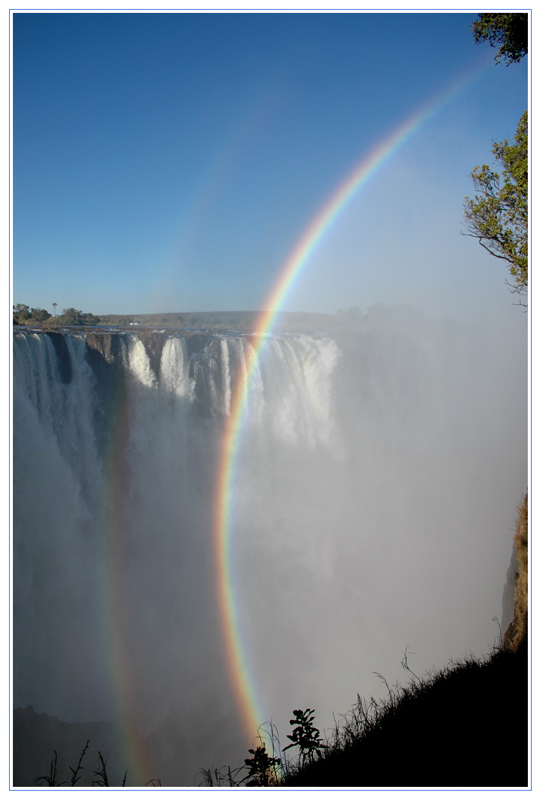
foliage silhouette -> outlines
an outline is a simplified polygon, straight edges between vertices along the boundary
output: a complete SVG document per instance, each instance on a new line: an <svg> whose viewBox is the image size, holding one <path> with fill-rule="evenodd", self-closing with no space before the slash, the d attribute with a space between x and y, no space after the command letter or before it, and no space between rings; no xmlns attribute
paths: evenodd
<svg viewBox="0 0 541 800"><path fill-rule="evenodd" d="M40 785L39 782L41 781L45 781L45 785L52 787L63 786L66 782L58 783L57 778L57 773L58 759L56 750L54 751L54 757L51 762L50 767L50 771L48 776L41 776L35 780L36 784Z"/></svg>
<svg viewBox="0 0 541 800"><path fill-rule="evenodd" d="M97 767L93 772L95 777L90 785L100 787L109 787L115 784L110 784L110 779L107 770L107 762L100 751L98 751L98 762ZM55 749L54 756L51 762L49 775L40 777L34 780L38 786L40 781L45 781L43 785L52 786L65 786L66 782L58 783L58 762L57 753ZM70 785L75 786L82 776L80 774L84 768L82 763L91 742L87 741L82 751L76 768L69 766L72 774ZM152 779L144 785L149 786L157 787L161 786L161 781L158 779ZM127 770L123 778L121 786L125 787L127 779Z"/></svg>
<svg viewBox="0 0 541 800"><path fill-rule="evenodd" d="M290 724L295 726L286 750L298 746L298 761L293 762L278 758L279 740L275 726L270 722L271 756L261 730L242 767L201 770L201 786L258 787L330 786L343 787L524 787L528 785L528 642L524 638L515 652L499 646L484 661L470 657L449 663L443 670L429 672L420 679L409 667L407 647L401 665L413 676L408 686L392 685L380 674L388 693L387 698L366 700L357 695L358 700L324 740L314 726L314 709L296 710ZM64 786L58 780L58 758L55 750L48 774L35 780L47 786ZM92 786L110 787L106 761L98 750L99 761ZM78 782L88 741L75 769L70 766L72 787ZM494 759L484 757L487 752L503 752L505 757ZM151 780L146 786L160 786L160 780Z"/></svg>
<svg viewBox="0 0 541 800"><path fill-rule="evenodd" d="M106 762L103 757L100 751L98 751L98 756L99 760L98 764L98 768L94 770L94 774L97 776L97 780L93 780L92 785L105 787L109 787L109 781L106 766Z"/></svg>
<svg viewBox="0 0 541 800"><path fill-rule="evenodd" d="M357 702L335 727L332 739L321 757L303 765L293 765L283 779L281 786L391 787L493 787L528 786L528 647L524 644L515 654L498 647L485 661L470 657L460 661L451 661L445 669L411 681L407 686L391 686L384 680L389 696L383 700L357 698ZM506 753L504 758L490 759L485 756L492 751Z"/></svg>
<svg viewBox="0 0 541 800"><path fill-rule="evenodd" d="M315 756L319 757L321 753L326 747L320 736L320 731L313 725L314 717L314 710L308 708L303 711L299 709L294 710L294 719L290 720L290 725L294 725L293 734L288 736L292 743L283 749L284 751L296 746L299 748L299 756L301 767L314 760Z"/></svg>
<svg viewBox="0 0 541 800"><path fill-rule="evenodd" d="M249 749L252 758L246 758L243 766L232 769L229 765L218 768L201 769L198 774L202 777L199 786L237 786L269 786L280 785L282 773L282 759L275 754L281 750L276 726L272 722L261 725L255 740L260 743ZM271 748L272 756L267 750L267 745Z"/></svg>
<svg viewBox="0 0 541 800"><path fill-rule="evenodd" d="M87 740L86 744L82 752L76 769L75 770L70 765L69 769L73 772L72 773L71 785L74 786L81 777L78 773L84 769L82 766L82 761L84 757L89 746L89 741Z"/></svg>
<svg viewBox="0 0 541 800"><path fill-rule="evenodd" d="M265 743L253 749L249 749L249 753L254 757L250 759L245 759L245 765L249 770L246 781L246 786L268 786L275 782L276 766L280 765L281 759L272 757L267 753Z"/></svg>

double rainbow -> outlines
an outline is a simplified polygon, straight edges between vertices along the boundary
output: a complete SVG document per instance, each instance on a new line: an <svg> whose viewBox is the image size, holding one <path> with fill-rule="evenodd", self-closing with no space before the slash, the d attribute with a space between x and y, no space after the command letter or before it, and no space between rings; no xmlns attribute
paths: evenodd
<svg viewBox="0 0 541 800"><path fill-rule="evenodd" d="M246 417L247 399L262 347L287 296L324 236L351 201L378 171L420 128L493 66L492 60L487 60L483 65L459 80L404 121L359 161L326 201L306 229L280 270L276 283L256 324L257 333L251 337L252 348L247 348L245 369L232 388L230 411L219 448L213 512L213 543L218 601L227 665L245 735L250 742L262 724L269 718L260 701L255 676L249 665L240 622L239 604L235 590L234 561L232 551L235 531L234 504L241 440ZM103 579L104 617L107 621L106 630L117 716L122 729L123 741L132 785L141 785L145 776L153 775L142 733L142 725L138 718L134 684L123 634L125 618L122 587L118 584L123 546L123 512L120 498L124 495L122 455L126 446L125 420L125 398L120 390L112 426L114 430L109 458L112 479L105 512L104 529L109 532L103 542L106 571Z"/></svg>
<svg viewBox="0 0 541 800"><path fill-rule="evenodd" d="M238 601L236 597L232 545L235 526L233 503L241 437L246 415L248 394L265 337L271 332L277 315L291 289L321 241L339 215L343 212L350 202L388 160L428 121L443 109L462 91L468 88L484 74L493 62L486 61L472 73L458 80L444 92L418 110L404 121L357 163L353 169L334 191L307 227L281 269L274 288L266 304L268 310L261 313L256 324L257 333L252 338L253 347L247 356L246 369L233 388L229 415L220 448L215 495L214 520L214 545L216 564L219 609L226 656L231 679L245 733L249 740L255 736L259 727L268 719L259 699L254 676L250 671L241 632Z"/></svg>

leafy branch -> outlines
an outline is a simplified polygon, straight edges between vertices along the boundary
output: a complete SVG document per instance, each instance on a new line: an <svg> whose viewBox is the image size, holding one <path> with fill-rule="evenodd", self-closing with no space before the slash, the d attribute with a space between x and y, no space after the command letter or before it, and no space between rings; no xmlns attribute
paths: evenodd
<svg viewBox="0 0 541 800"><path fill-rule="evenodd" d="M299 748L300 762L302 766L313 761L317 755L318 758L321 754L321 751L327 747L320 737L320 731L313 724L315 711L308 708L303 711L299 709L293 711L295 719L290 720L290 725L294 725L293 733L287 737L293 742L284 748L284 752L290 748L295 746Z"/></svg>

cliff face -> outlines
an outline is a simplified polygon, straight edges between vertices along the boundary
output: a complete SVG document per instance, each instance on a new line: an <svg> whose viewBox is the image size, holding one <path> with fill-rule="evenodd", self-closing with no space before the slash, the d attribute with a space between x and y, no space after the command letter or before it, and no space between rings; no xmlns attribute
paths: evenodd
<svg viewBox="0 0 541 800"><path fill-rule="evenodd" d="M101 333L88 332L85 337L87 346L91 353L98 352L108 364L112 364L120 355L119 337L115 334L99 332Z"/></svg>
<svg viewBox="0 0 541 800"><path fill-rule="evenodd" d="M515 599L516 577L519 571L519 567L515 543L513 538L512 554L509 565L506 572L506 577L502 599L501 631L503 635L513 620L515 612Z"/></svg>
<svg viewBox="0 0 541 800"><path fill-rule="evenodd" d="M518 567L515 576L514 611L514 616L505 633L503 644L505 649L516 652L520 646L527 643L528 627L528 495L526 494L519 510L516 532L514 542Z"/></svg>

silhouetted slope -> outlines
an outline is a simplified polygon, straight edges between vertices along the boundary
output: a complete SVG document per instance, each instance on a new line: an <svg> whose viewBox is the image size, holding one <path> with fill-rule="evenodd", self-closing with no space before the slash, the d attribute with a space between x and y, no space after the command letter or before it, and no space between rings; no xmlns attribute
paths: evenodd
<svg viewBox="0 0 541 800"><path fill-rule="evenodd" d="M288 777L284 782L285 786L414 787L495 787L528 786L528 667L527 648L524 644L516 654L500 650L485 662L470 660L451 666L430 678L391 692L394 696L360 732L357 741L329 750L326 756Z"/></svg>

